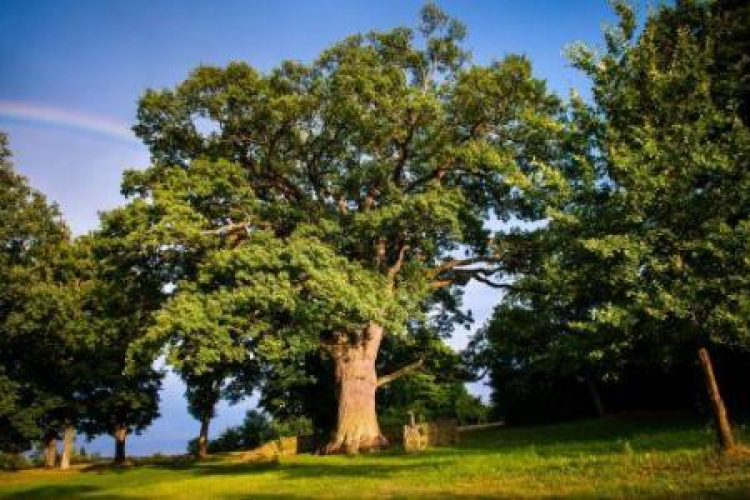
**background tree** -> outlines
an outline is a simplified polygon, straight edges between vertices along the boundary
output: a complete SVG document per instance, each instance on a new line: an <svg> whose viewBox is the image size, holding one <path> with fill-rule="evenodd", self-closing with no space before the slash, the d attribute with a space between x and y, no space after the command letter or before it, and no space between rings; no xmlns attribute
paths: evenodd
<svg viewBox="0 0 750 500"><path fill-rule="evenodd" d="M608 360L605 369L623 374L637 357L648 361L651 370L660 365L676 365L685 351L700 352L723 449L731 450L735 443L711 367L709 349L744 350L748 347L748 267L750 214L748 168L747 96L744 84L748 74L747 58L731 58L746 49L747 6L731 2L681 2L655 10L637 37L634 12L623 3L615 4L621 23L605 32L606 47L602 55L578 45L571 52L574 63L591 77L594 101L589 105L575 98L570 108L567 139L560 165L569 183L548 212L550 225L540 234L555 245L543 251L531 274L514 284L517 293L497 311L495 323L487 331L508 355L505 366L535 367L543 373L553 373L545 364L556 358L565 360L565 368L585 362ZM572 360L554 355L561 350L574 356ZM509 330L512 337L499 340Z"/></svg>
<svg viewBox="0 0 750 500"><path fill-rule="evenodd" d="M125 190L162 215L150 229L173 248L211 248L200 257L196 281L176 281L173 310L211 305L213 321L259 341L258 352L271 361L296 351L295 360L322 348L334 361L338 395L337 427L327 451L355 451L384 445L374 408L378 382L375 363L384 333L405 335L407 322L424 318L423 306L436 291L462 285L473 278L499 286L490 279L502 269L482 223L492 214L502 218L521 206L528 216L539 215L527 198L534 180L548 183L551 172L542 162L553 151L549 136L557 129L558 100L548 94L542 81L532 79L529 62L514 55L485 67L468 65L466 52L459 46L465 28L430 4L423 10L420 28L353 36L331 47L310 65L287 62L264 76L241 62L223 68L201 67L174 90L148 91L141 101L136 132L150 148L155 164L145 172L128 174ZM206 205L203 193L185 189L205 177L211 192L227 185L227 195L214 204ZM230 319L242 315L253 320L241 325Z"/></svg>
<svg viewBox="0 0 750 500"><path fill-rule="evenodd" d="M186 386L185 396L187 400L189 413L201 423L197 444L196 453L199 458L205 458L208 454L210 420L215 416L216 406L220 400L225 399L235 403L251 395L258 382L260 372L255 359L253 346L242 342L241 336L234 334L224 337L201 329L195 330L191 329L195 315L181 318L182 328L179 333L170 335L172 344L167 359L170 366L179 374Z"/></svg>
<svg viewBox="0 0 750 500"><path fill-rule="evenodd" d="M748 8L729 3L684 1L661 9L647 20L643 31L634 43L635 23L632 11L619 3L620 27L607 33L607 52L599 58L583 48L573 52L574 62L591 76L595 88L592 118L599 121L593 130L596 147L604 156L608 175L618 191L611 201L625 223L585 242L588 248L599 255L617 259L619 255L630 255L632 283L626 301L614 302L595 311L594 320L618 327L630 327L645 320L656 324L656 332L668 343L687 343L699 351L715 413L722 449L731 450L735 442L712 373L708 349L715 344L748 345L750 300L750 237L750 171L748 163L750 131L741 114L747 96L740 81L747 80L747 63L725 59L731 49L717 48L732 40L745 45L735 33L748 28L735 22L734 15L748 15ZM733 70L723 70L728 63Z"/></svg>
<svg viewBox="0 0 750 500"><path fill-rule="evenodd" d="M119 464L126 462L126 439L129 434L142 432L158 415L159 390L163 376L162 371L156 368L151 358L141 357L128 365L130 346L144 336L147 327L152 324L153 313L163 301L162 283L152 271L160 260L138 241L126 236L144 222L144 212L136 210L114 210L102 215L102 228L89 238L95 264L96 286L92 293L95 300L92 315L99 320L95 349L95 362L89 371L91 382L84 393L89 405L81 425L83 430L91 437L103 434L112 435L115 441L114 463Z"/></svg>
<svg viewBox="0 0 750 500"><path fill-rule="evenodd" d="M249 362L244 366L239 366L235 363L227 363L219 362L211 370L204 373L181 371L181 376L186 385L185 396L188 402L188 409L191 415L200 422L200 429L197 444L196 455L200 458L205 458L208 454L210 420L215 416L216 406L220 400L227 399L231 402L236 402L252 394L255 379L257 372Z"/></svg>
<svg viewBox="0 0 750 500"><path fill-rule="evenodd" d="M453 317L442 332L440 328L426 328L421 324L418 330L411 330L408 336L402 337L389 336L384 339L378 361L378 365L398 374L402 370L409 370L414 364L413 360L418 359L419 368L395 379L391 383L381 385L377 397L378 412L385 425L400 430L403 424L409 421L410 414L421 420L436 420L447 419L456 420L461 424L475 423L485 417L485 409L478 398L472 397L466 389L465 383L473 379L467 370L459 353L455 352L444 340L443 335L452 332L455 320L460 322L461 318Z"/></svg>
<svg viewBox="0 0 750 500"><path fill-rule="evenodd" d="M60 466L65 469L69 466L75 428L86 403L80 399L80 390L87 381L93 331L87 315L91 277L84 245L73 244L56 206L47 203L43 195L28 186L26 179L14 172L10 163L5 134L0 136L0 209L4 223L0 233L0 280L2 284L0 291L0 384L4 388L0 412L1 444L4 451L20 452L29 449L32 440L42 440L45 446L47 467L54 466L57 452L57 438L64 432L64 446Z"/></svg>

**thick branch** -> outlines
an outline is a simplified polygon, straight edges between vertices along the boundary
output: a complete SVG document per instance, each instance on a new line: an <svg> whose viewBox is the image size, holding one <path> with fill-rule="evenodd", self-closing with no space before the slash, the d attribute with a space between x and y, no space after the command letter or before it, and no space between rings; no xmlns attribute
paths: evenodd
<svg viewBox="0 0 750 500"><path fill-rule="evenodd" d="M441 180L450 167L450 163L445 163L434 170L425 176L415 180L407 186L404 190L406 193L410 193L419 187L423 185L428 183L433 180Z"/></svg>
<svg viewBox="0 0 750 500"><path fill-rule="evenodd" d="M387 375L378 378L377 382L377 386L380 387L389 383L419 368L424 364L424 360L425 359L421 358Z"/></svg>
<svg viewBox="0 0 750 500"><path fill-rule="evenodd" d="M247 232L253 228L268 229L272 227L271 223L262 221L258 222L254 221L242 221L244 222L231 223L214 229L202 231L203 234L212 234L220 236L235 235L241 232Z"/></svg>
<svg viewBox="0 0 750 500"><path fill-rule="evenodd" d="M502 262L502 259L498 257L488 256L478 256L465 259L453 259L445 262L431 271L431 276L438 276L440 273L452 270L459 267L483 263L488 264L497 264Z"/></svg>
<svg viewBox="0 0 750 500"><path fill-rule="evenodd" d="M454 280L450 279L445 279L447 280L442 280L432 281L430 284L430 288L434 290L437 290L445 288L453 284Z"/></svg>
<svg viewBox="0 0 750 500"><path fill-rule="evenodd" d="M409 118L409 123L405 139L399 143L400 155L393 173L393 182L398 186L402 186L404 168L409 157L409 147L416 129L417 119L411 118L411 110L408 114Z"/></svg>
<svg viewBox="0 0 750 500"><path fill-rule="evenodd" d="M511 289L510 285L494 281L490 278L502 270L501 264L503 259L493 256L479 256L465 259L455 259L447 261L430 271L429 275L433 280L430 285L433 290L441 289L456 283L467 284L472 278L488 286L499 289ZM488 265L488 267L465 267L473 265L482 264Z"/></svg>
<svg viewBox="0 0 750 500"><path fill-rule="evenodd" d="M392 286L396 276L400 271L403 266L405 258L405 254L409 247L402 241L399 247L396 262L387 270L387 277L388 283Z"/></svg>
<svg viewBox="0 0 750 500"><path fill-rule="evenodd" d="M378 240L375 246L375 262L378 268L382 268L384 265L386 257L386 239L382 238Z"/></svg>
<svg viewBox="0 0 750 500"><path fill-rule="evenodd" d="M477 280L477 281L493 288L500 289L511 289L511 285L497 282L493 281L478 274L472 276L473 279Z"/></svg>

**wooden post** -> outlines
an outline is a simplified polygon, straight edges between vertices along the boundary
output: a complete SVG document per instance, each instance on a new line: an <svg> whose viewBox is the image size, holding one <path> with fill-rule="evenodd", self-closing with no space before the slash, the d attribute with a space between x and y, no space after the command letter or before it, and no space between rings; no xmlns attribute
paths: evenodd
<svg viewBox="0 0 750 500"><path fill-rule="evenodd" d="M585 381L590 395L594 404L596 411L598 417L605 417L606 413L605 408L597 387L594 381L588 374L585 378Z"/></svg>
<svg viewBox="0 0 750 500"><path fill-rule="evenodd" d="M735 446L735 440L733 435L726 408L722 399L716 379L710 355L706 348L700 348L698 352L702 369L706 380L707 389L709 394L716 423L719 442L721 450L727 452L733 450Z"/></svg>

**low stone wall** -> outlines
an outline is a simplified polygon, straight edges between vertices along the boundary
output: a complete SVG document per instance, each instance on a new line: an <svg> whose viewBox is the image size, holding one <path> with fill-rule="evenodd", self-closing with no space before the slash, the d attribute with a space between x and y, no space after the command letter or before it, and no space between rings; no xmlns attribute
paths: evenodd
<svg viewBox="0 0 750 500"><path fill-rule="evenodd" d="M381 430L391 445L401 445L407 453L417 452L430 447L459 444L459 428L456 421L447 420L427 423L414 423L405 425L400 429L393 427L386 427ZM238 453L239 459L250 461L267 461L282 456L294 455L298 453L315 453L320 445L315 436L293 436L271 441L249 451Z"/></svg>
<svg viewBox="0 0 750 500"><path fill-rule="evenodd" d="M416 423L404 425L403 430L403 447L406 452L411 453L424 450L429 447L438 446L453 445L459 443L459 435L458 426L456 421L439 421L430 423Z"/></svg>

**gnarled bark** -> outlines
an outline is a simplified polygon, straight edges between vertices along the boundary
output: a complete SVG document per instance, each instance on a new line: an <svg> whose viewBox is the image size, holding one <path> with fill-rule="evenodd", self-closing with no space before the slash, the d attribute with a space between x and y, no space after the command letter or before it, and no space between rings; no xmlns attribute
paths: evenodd
<svg viewBox="0 0 750 500"><path fill-rule="evenodd" d="M375 395L378 385L375 363L383 334L383 328L379 325L371 323L356 335L339 334L327 345L335 363L335 373L337 385L338 407L337 425L331 441L321 452L328 454L339 453L355 454L359 452L380 449L385 447L389 444L382 434L378 423L375 405Z"/></svg>
<svg viewBox="0 0 750 500"><path fill-rule="evenodd" d="M714 372L710 355L706 348L700 348L698 352L702 369L706 380L707 389L711 403L717 428L717 433L720 447L723 452L732 452L735 448L736 444L726 408L724 404Z"/></svg>
<svg viewBox="0 0 750 500"><path fill-rule="evenodd" d="M124 465L126 462L126 441L128 430L126 426L119 425L114 428L113 436L115 440L115 454L113 463L116 465Z"/></svg>
<svg viewBox="0 0 750 500"><path fill-rule="evenodd" d="M64 430L63 445L59 468L62 470L66 470L70 468L72 451L73 451L73 445L75 437L75 429L72 425L67 425Z"/></svg>

